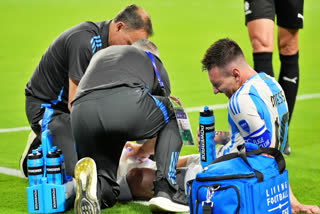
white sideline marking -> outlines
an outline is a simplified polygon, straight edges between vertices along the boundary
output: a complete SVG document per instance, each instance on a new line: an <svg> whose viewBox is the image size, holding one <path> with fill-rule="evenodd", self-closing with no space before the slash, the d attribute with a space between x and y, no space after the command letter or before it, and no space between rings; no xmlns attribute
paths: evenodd
<svg viewBox="0 0 320 214"><path fill-rule="evenodd" d="M25 178L20 171L20 170L3 167L0 166L0 174L5 174L23 178ZM316 93L312 94L306 94L297 96L297 100L301 100L314 99L320 98L320 93ZM15 132L19 131L30 130L30 127L16 127L18 128L14 128L0 129L0 133ZM188 112L192 112L199 111L203 109L203 106L198 106L200 107L191 107L185 108L185 111ZM209 106L210 108L215 109L223 109L227 107L227 104L216 104L218 105L213 105Z"/></svg>
<svg viewBox="0 0 320 214"><path fill-rule="evenodd" d="M15 132L28 130L32 129L29 127L18 127L16 128L8 128L0 129L0 133L2 133Z"/></svg>
<svg viewBox="0 0 320 214"><path fill-rule="evenodd" d="M211 109L215 110L220 109L226 109L228 104L217 104L215 105L210 105L208 106L210 110ZM199 106L197 107L187 107L184 109L186 113L187 112L200 112L198 111L203 110L203 106Z"/></svg>
<svg viewBox="0 0 320 214"><path fill-rule="evenodd" d="M28 127L17 127L15 128L6 128L0 129L0 133L16 132L21 131L29 130L32 128ZM316 93L312 94L306 94L297 96L297 100L301 100L314 99L320 98L320 93ZM203 106L198 106L196 107L187 107L185 108L185 112L198 112L203 109ZM215 104L217 105L213 105L207 106L211 109L216 110L221 109L225 109L227 108L227 104Z"/></svg>
<svg viewBox="0 0 320 214"><path fill-rule="evenodd" d="M320 93L316 93L312 94L306 94L297 96L297 100L305 100L309 99L320 98Z"/></svg>
<svg viewBox="0 0 320 214"><path fill-rule="evenodd" d="M20 170L3 167L0 167L0 173L3 174L10 175L22 178L25 178L22 174Z"/></svg>
<svg viewBox="0 0 320 214"><path fill-rule="evenodd" d="M149 201L143 201L137 200L139 201L133 201L131 202L137 203L142 205L147 206L149 205Z"/></svg>
<svg viewBox="0 0 320 214"><path fill-rule="evenodd" d="M309 94L299 95L297 96L297 100L301 100L314 99L320 98L320 93L315 93L313 94ZM203 106L200 106L196 107L187 107L185 108L185 112L200 112L198 111L203 110ZM218 105L214 105L208 106L209 108L214 110L221 109L226 109L228 104L216 104Z"/></svg>

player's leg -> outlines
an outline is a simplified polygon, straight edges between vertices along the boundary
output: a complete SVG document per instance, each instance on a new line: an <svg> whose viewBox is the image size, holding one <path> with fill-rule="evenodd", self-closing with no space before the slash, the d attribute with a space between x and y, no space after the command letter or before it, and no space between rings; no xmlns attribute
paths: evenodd
<svg viewBox="0 0 320 214"><path fill-rule="evenodd" d="M279 79L280 84L284 90L287 99L290 117L289 122L292 117L292 115L298 88L299 76L299 67L298 60L299 54L298 39L298 35L299 29L303 27L303 0L285 0L277 2L276 7L278 30L278 47L280 56L281 64Z"/></svg>
<svg viewBox="0 0 320 214"><path fill-rule="evenodd" d="M283 0L281 1L277 1L276 5L276 9L278 30L278 43L279 55L281 63L279 78L279 82L283 89L288 103L289 115L289 123L292 117L299 83L299 65L298 61L299 55L298 39L298 35L299 29L303 27L303 0ZM284 150L284 154L290 154L290 148L287 142Z"/></svg>
<svg viewBox="0 0 320 214"><path fill-rule="evenodd" d="M275 10L273 0L244 0L245 10L245 18L251 44L252 45L253 53L254 69L258 72L264 72L272 76L273 76L272 58L273 46L273 40L274 18Z"/></svg>
<svg viewBox="0 0 320 214"><path fill-rule="evenodd" d="M299 82L299 65L298 60L299 56L298 49L298 30L293 29L289 29L278 27L278 42L279 52L281 64L279 78L279 83L282 87L285 93L286 98L288 103L289 115L289 122L292 117L298 88Z"/></svg>
<svg viewBox="0 0 320 214"><path fill-rule="evenodd" d="M133 168L127 173L126 178L126 182L129 189L128 189L132 195L132 199L139 200L148 200L152 198L154 194L154 183L156 170L149 168ZM177 168L176 179L176 181L178 185L182 192L185 191L185 180L187 169L188 168Z"/></svg>
<svg viewBox="0 0 320 214"><path fill-rule="evenodd" d="M58 149L61 149L64 157L66 175L74 177L74 172L75 166L78 160L78 159L75 146L75 142L72 133L70 119L70 114L57 109L54 109L53 114L50 121L48 125L48 130L49 128L52 138L52 144L53 146L57 146Z"/></svg>

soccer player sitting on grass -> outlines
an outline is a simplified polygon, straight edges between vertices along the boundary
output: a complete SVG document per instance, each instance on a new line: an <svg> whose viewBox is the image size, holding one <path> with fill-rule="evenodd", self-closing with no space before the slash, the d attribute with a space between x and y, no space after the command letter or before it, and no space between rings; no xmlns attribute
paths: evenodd
<svg viewBox="0 0 320 214"><path fill-rule="evenodd" d="M229 132L231 133L231 141L225 145L219 147L216 152L218 157L231 152L237 152L237 147L245 142L255 143L261 147L274 147L282 151L284 147L287 137L288 117L288 112L287 103L283 91L281 87L274 78L264 73L258 73L251 68L246 62L241 49L235 42L229 39L221 39L213 44L207 51L202 61L204 70L207 70L209 79L212 85L214 94L223 93L229 98L228 109ZM315 205L302 205L294 196L290 187L290 198L292 213L302 212L309 213L320 213L319 207ZM135 169L135 180L144 180L136 176L145 176ZM143 154L138 151L133 152L129 155L138 155ZM127 180L130 185L132 176L127 176Z"/></svg>

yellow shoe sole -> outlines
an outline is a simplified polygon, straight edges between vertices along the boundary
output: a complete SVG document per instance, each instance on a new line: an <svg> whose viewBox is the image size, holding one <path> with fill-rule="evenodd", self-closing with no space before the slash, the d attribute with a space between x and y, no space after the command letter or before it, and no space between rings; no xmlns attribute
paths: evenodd
<svg viewBox="0 0 320 214"><path fill-rule="evenodd" d="M93 195L90 191L91 188L95 188L94 190L96 191L96 175L97 177L96 166L94 160L90 158L81 158L83 159L79 160L75 168L75 177L77 189L75 202L74 205L74 209L76 214L100 214L100 208L96 195L97 194ZM95 182L92 181L95 179Z"/></svg>

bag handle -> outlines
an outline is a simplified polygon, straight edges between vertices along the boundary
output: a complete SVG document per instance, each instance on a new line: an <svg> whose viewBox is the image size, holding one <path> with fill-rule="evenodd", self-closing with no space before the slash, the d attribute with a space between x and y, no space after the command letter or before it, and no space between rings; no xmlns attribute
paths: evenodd
<svg viewBox="0 0 320 214"><path fill-rule="evenodd" d="M278 168L280 174L282 174L286 167L284 158L281 152L278 150L274 148L260 148L247 152L245 150L245 144L243 144L238 153L230 153L222 156L212 161L209 165L220 162L225 161L239 157L251 168L252 168L256 175L258 182L261 182L263 179L263 174L260 172L251 167L247 159L248 154L249 155L258 155L262 153L265 153L270 155L274 157L276 161Z"/></svg>
<svg viewBox="0 0 320 214"><path fill-rule="evenodd" d="M258 182L262 182L263 180L263 174L259 171L253 168L250 164L247 159L247 153L245 148L245 144L243 144L240 149L238 153L238 156L241 157L242 160L253 170L256 175L257 179Z"/></svg>
<svg viewBox="0 0 320 214"><path fill-rule="evenodd" d="M269 148L258 148L258 149L247 152L247 156L250 155L258 155L262 153L265 153L270 155L274 157L276 161L278 168L280 174L282 174L285 169L286 165L285 160L282 154L278 149L274 148L273 148L267 147Z"/></svg>
<svg viewBox="0 0 320 214"><path fill-rule="evenodd" d="M251 167L251 166L247 160L246 156L245 149L241 148L241 150L245 150L237 153L230 153L222 156L212 161L208 166L212 164L225 161L239 157L253 170L256 175L257 179L258 183L259 182L263 181L263 174L260 172Z"/></svg>

